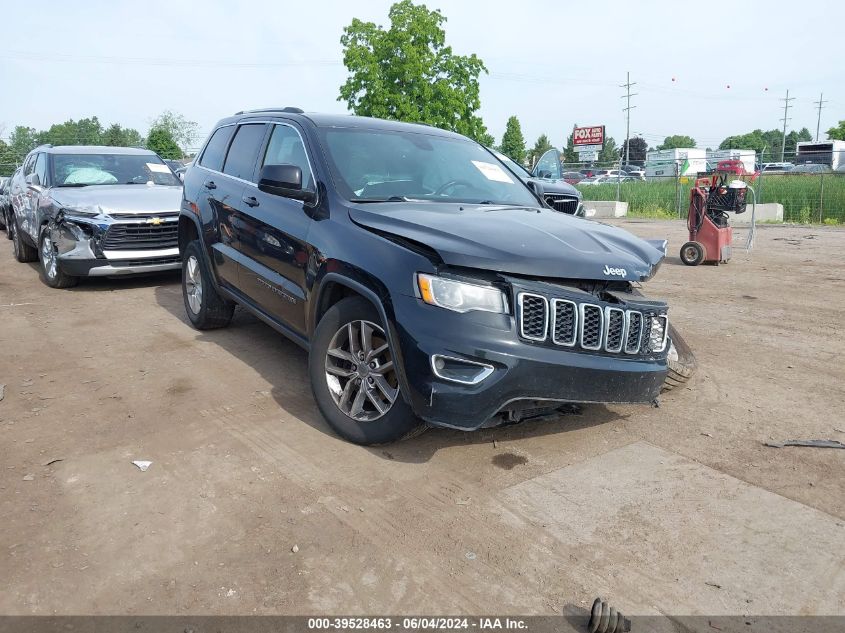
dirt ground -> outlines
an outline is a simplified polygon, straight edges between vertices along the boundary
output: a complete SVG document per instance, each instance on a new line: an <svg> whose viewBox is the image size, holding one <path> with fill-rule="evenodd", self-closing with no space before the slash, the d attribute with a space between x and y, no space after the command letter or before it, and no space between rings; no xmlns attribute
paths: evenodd
<svg viewBox="0 0 845 633"><path fill-rule="evenodd" d="M803 438L845 439L845 267L845 231L832 228L762 226L752 255L739 249L728 266L685 268L676 258L685 230L679 222L619 221L639 236L671 238L671 256L643 292L670 301L670 317L694 349L701 368L688 387L662 397L660 406L589 406L583 414L472 433L434 430L405 443L367 450L338 440L322 422L309 390L304 352L241 310L230 328L201 334L187 325L177 276L89 281L70 291L51 290L41 283L35 266L13 262L10 242L0 241L0 382L6 385L0 408L0 614L135 614L484 613L551 614L601 595L627 614L845 614L845 450L765 447L764 442ZM149 470L141 473L132 460L152 460ZM736 244L744 240L746 229L736 229Z"/></svg>

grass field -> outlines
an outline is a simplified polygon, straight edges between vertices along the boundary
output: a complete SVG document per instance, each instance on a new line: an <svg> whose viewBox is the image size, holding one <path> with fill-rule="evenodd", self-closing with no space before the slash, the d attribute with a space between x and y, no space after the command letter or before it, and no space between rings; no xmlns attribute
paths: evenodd
<svg viewBox="0 0 845 633"><path fill-rule="evenodd" d="M753 184L758 196L758 203L780 202L784 207L784 220L788 222L813 223L845 223L845 173L835 173L822 176L793 175L767 175ZM692 182L676 183L674 179L658 181L624 183L620 185L620 200L629 203L629 215L639 217L672 218L678 217L678 206L682 216L686 214ZM578 187L586 200L616 200L616 184Z"/></svg>

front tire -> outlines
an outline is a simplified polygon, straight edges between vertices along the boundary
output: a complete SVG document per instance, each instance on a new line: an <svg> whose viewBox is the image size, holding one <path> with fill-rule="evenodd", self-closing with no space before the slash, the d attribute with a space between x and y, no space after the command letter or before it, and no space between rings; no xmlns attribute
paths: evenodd
<svg viewBox="0 0 845 633"><path fill-rule="evenodd" d="M670 391L687 383L694 373L697 367L697 363L691 348L670 322L668 335L670 347L667 358L668 370L662 389L663 392Z"/></svg>
<svg viewBox="0 0 845 633"><path fill-rule="evenodd" d="M235 303L221 296L214 287L210 273L207 268L199 242L195 240L189 243L183 254L182 271L182 286L184 303L187 315L191 323L196 329L203 330L215 329L228 326L231 321L235 307Z"/></svg>
<svg viewBox="0 0 845 633"><path fill-rule="evenodd" d="M56 249L49 235L49 229L45 228L42 232L40 248L39 249L39 257L41 265L42 280L50 287L59 289L72 287L78 284L79 278L75 276L67 275L60 270Z"/></svg>
<svg viewBox="0 0 845 633"><path fill-rule="evenodd" d="M12 237L13 245L13 250L15 258L18 262L24 263L33 262L39 258L36 249L27 243L21 232L20 225L16 215L12 213L10 226L13 233Z"/></svg>
<svg viewBox="0 0 845 633"><path fill-rule="evenodd" d="M410 405L402 398L394 361L395 357L378 312L372 303L361 297L351 297L342 300L330 308L321 319L316 329L309 354L309 376L314 397L323 416L335 432L345 439L356 444L367 445L390 443L419 434L427 427L414 415Z"/></svg>

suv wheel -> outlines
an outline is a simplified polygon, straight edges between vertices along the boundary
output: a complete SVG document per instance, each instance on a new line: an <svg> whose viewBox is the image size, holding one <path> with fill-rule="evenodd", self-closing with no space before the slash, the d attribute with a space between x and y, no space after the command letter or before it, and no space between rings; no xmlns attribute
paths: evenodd
<svg viewBox="0 0 845 633"><path fill-rule="evenodd" d="M328 310L317 326L309 355L309 372L312 389L319 409L331 427L342 437L354 443L367 445L387 443L415 435L426 428L401 396L392 351L377 311L369 301L359 297L343 299Z"/></svg>
<svg viewBox="0 0 845 633"><path fill-rule="evenodd" d="M235 307L235 303L224 298L218 293L212 283L210 274L206 267L199 242L195 240L188 244L183 255L182 270L182 285L185 308L189 319L194 327L201 330L220 328L228 326L232 318Z"/></svg>
<svg viewBox="0 0 845 633"><path fill-rule="evenodd" d="M22 235L19 223L17 217L13 214L11 220L12 220L9 226L12 233L13 249L14 255L17 261L23 263L36 261L38 257L36 249L26 242Z"/></svg>
<svg viewBox="0 0 845 633"><path fill-rule="evenodd" d="M50 237L49 230L45 228L42 233L39 255L44 283L53 288L66 288L74 286L78 283L79 277L64 274L59 268L56 248Z"/></svg>

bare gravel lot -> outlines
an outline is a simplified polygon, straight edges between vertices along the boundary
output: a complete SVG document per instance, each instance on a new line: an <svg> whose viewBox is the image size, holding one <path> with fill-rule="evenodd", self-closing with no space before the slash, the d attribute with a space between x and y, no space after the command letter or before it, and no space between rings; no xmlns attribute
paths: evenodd
<svg viewBox="0 0 845 633"><path fill-rule="evenodd" d="M676 256L685 234L683 223L620 221L641 237L670 237L670 257L644 292L670 301L670 316L696 352L700 369L687 387L661 397L661 407L587 406L582 414L467 434L436 429L405 443L369 449L347 444L331 434L318 413L308 386L304 352L241 310L230 328L201 334L186 323L178 276L88 281L66 292L42 285L35 266L13 262L10 242L0 241L0 381L6 388L0 407L0 614L133 614L484 613L551 614L602 595L627 614L845 614L845 449L764 447L764 442L816 438L845 441L845 231L836 228L762 226L752 255L739 249L728 266L685 268ZM141 473L132 460L152 460L149 470ZM735 228L737 246L747 231Z"/></svg>

